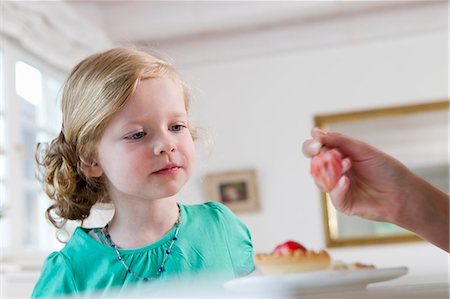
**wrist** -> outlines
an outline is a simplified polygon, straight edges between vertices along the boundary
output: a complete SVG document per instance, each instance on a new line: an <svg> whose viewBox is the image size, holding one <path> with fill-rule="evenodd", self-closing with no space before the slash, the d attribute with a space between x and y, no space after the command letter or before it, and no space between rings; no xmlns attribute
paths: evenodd
<svg viewBox="0 0 450 299"><path fill-rule="evenodd" d="M426 240L448 251L449 247L449 195L437 188L414 173L410 173L405 181L409 182L399 189L404 191L398 195L398 204L395 215L391 222L397 225L414 232Z"/></svg>

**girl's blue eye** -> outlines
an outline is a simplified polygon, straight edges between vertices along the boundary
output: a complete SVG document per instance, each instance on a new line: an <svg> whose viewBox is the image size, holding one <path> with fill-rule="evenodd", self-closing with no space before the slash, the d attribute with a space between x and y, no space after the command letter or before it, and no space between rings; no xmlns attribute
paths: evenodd
<svg viewBox="0 0 450 299"><path fill-rule="evenodd" d="M177 124L172 126L171 125L170 130L173 131L177 132L182 130L185 128L186 128L186 126L182 124Z"/></svg>
<svg viewBox="0 0 450 299"><path fill-rule="evenodd" d="M147 133L140 131L142 132L138 132L127 137L127 139L132 140L137 140L143 138L146 134Z"/></svg>

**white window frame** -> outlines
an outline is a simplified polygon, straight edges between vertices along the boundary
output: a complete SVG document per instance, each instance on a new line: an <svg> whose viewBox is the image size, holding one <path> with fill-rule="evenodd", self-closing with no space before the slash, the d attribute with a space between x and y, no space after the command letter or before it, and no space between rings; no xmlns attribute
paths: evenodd
<svg viewBox="0 0 450 299"><path fill-rule="evenodd" d="M25 196L27 191L34 187L34 181L26 181L23 169L25 145L21 140L21 131L23 124L30 121L21 118L20 109L20 98L15 91L15 65L17 61L23 61L40 70L43 75L43 81L48 75L62 82L67 75L67 70L60 70L35 57L4 37L0 36L3 65L3 96L5 100L4 112L5 120L5 144L4 153L6 157L6 181L7 207L5 219L9 232L8 247L1 246L2 250L0 257L0 262L16 263L24 268L36 268L40 267L44 258L53 250L58 249L58 244L55 237L55 231L45 219L45 214L39 215L39 225L36 232L40 243L48 241L50 245L46 249L38 248L28 248L24 245L23 240L26 233L26 226L24 217L25 209ZM48 133L56 136L61 128L55 126L54 131ZM39 183L36 190L42 190ZM5 239L0 235L0 243ZM43 90L44 98L47 91Z"/></svg>

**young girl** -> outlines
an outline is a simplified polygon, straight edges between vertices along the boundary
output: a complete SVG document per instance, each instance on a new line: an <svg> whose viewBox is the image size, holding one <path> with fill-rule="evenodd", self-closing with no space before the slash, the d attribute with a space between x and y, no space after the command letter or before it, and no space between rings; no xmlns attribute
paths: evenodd
<svg viewBox="0 0 450 299"><path fill-rule="evenodd" d="M222 205L212 202L196 205L186 205L176 202L174 197L190 177L194 163L194 148L195 130L188 121L189 98L186 86L170 64L146 53L131 49L117 48L88 57L76 66L66 81L62 97L63 125L59 135L45 151L38 148L39 164L44 169L43 176L44 189L53 202L47 211L47 218L57 227L61 227L69 220L85 220L94 204L102 202L111 202L115 209L114 216L105 227L91 229L78 227L62 251L52 253L46 260L39 280L34 289L32 297L48 297L106 292L110 289L147 282L156 285L162 281L187 276L215 274L226 280L248 274L254 270L252 244L248 229L231 211Z"/></svg>

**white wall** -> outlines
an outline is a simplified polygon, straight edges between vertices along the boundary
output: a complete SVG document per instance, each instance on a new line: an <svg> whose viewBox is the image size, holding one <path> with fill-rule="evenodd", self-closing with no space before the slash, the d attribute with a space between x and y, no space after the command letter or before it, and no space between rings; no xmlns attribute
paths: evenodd
<svg viewBox="0 0 450 299"><path fill-rule="evenodd" d="M252 167L257 170L262 208L260 212L239 215L252 232L256 252L271 251L275 245L288 239L294 239L313 249L319 249L325 246L321 208L320 194L309 175L309 161L302 156L300 148L304 139L308 138L315 114L319 114L439 100L448 98L447 54L448 33L442 31L425 33L393 39L382 39L306 51L302 51L229 61L185 66L181 70L193 89L192 119L206 131L198 144L198 164L195 175L178 197L181 202L192 203L207 200L202 178L206 173ZM373 263L379 267L408 266L412 275L448 273L448 254L424 242L345 248L329 250L333 257L340 260Z"/></svg>

